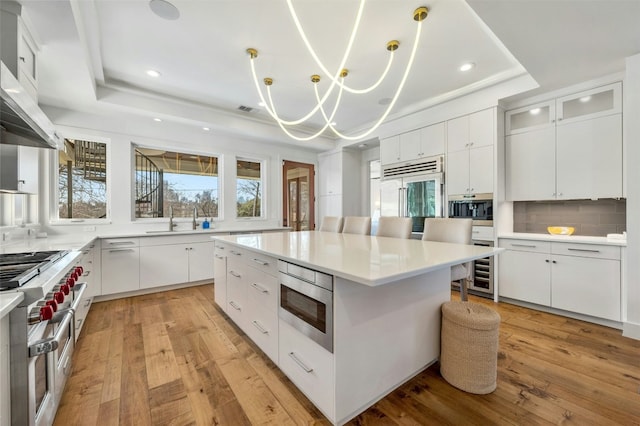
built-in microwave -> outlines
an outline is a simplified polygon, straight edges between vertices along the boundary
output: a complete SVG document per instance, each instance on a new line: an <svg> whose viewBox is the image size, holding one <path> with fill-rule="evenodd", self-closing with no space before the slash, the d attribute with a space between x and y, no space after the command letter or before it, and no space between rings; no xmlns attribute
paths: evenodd
<svg viewBox="0 0 640 426"><path fill-rule="evenodd" d="M449 196L448 203L448 216L451 218L469 218L473 220L473 226L493 226L493 194L489 193L481 193L483 194L463 195L455 195Z"/></svg>

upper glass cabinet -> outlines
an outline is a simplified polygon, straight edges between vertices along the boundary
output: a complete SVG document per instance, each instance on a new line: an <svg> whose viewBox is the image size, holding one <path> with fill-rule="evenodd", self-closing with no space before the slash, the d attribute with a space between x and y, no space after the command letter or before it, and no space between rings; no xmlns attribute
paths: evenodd
<svg viewBox="0 0 640 426"><path fill-rule="evenodd" d="M549 101L512 110L506 112L506 134L509 135L543 128L555 123L555 100Z"/></svg>
<svg viewBox="0 0 640 426"><path fill-rule="evenodd" d="M564 122L575 121L594 118L601 116L620 113L622 108L622 90L621 83L615 83L609 85L600 87L557 99L558 117L559 125Z"/></svg>

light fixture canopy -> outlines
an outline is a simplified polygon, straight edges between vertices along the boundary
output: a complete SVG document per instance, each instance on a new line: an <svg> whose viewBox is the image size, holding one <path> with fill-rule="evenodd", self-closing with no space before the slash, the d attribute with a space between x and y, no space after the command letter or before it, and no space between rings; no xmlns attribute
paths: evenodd
<svg viewBox="0 0 640 426"><path fill-rule="evenodd" d="M161 18L168 20L175 20L179 18L180 14L179 10L171 3L165 0L149 0L149 6L154 13Z"/></svg>
<svg viewBox="0 0 640 426"><path fill-rule="evenodd" d="M316 98L316 105L306 114L297 120L285 120L277 113L272 96L271 90L275 80L271 77L262 78L266 89L267 101L260 86L255 67L255 61L258 57L258 50L254 48L245 49L249 58L253 79L261 101L269 115L276 121L279 126L289 137L301 141L311 140L319 136L329 127L336 136L349 140L357 140L367 136L377 129L386 118L394 106L402 90L412 66L420 38L422 23L428 15L429 11L425 6L419 7L413 11L413 20L417 22L415 38L411 52L404 72L393 97L389 99L386 110L371 128L358 135L345 135L336 129L334 118L338 109L344 91L354 94L363 94L371 92L379 86L387 75L393 62L394 53L399 47L401 43L397 40L390 40L386 45L386 49L389 53L389 59L385 68L379 78L371 86L364 88L353 88L344 83L350 72L345 66L347 62L359 27L365 4L365 0L361 0L352 31L341 61L335 72L330 72L324 65L308 40L296 13L291 0L286 0L289 10L300 36L309 52L324 75L331 80L326 92L321 96L318 90L318 84L321 80L320 74L313 74L310 78ZM315 133L305 137L294 135L288 128L303 123L315 115L319 110L322 115L325 124ZM338 92L330 112L325 109L325 104L337 86Z"/></svg>

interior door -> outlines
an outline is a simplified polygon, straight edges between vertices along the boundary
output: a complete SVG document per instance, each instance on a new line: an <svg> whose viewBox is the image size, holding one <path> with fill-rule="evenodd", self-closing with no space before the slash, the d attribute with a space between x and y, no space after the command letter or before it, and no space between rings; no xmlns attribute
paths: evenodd
<svg viewBox="0 0 640 426"><path fill-rule="evenodd" d="M315 229L314 206L315 202L314 187L314 165L310 164L287 161L283 161L283 226L291 227L293 231L311 230Z"/></svg>

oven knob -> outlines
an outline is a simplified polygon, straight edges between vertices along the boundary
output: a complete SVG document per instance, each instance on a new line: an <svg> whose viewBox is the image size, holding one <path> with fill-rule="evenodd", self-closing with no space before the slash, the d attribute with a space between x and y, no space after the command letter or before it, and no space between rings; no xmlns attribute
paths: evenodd
<svg viewBox="0 0 640 426"><path fill-rule="evenodd" d="M52 320L53 316L54 310L52 306L47 305L40 308L40 321Z"/></svg>
<svg viewBox="0 0 640 426"><path fill-rule="evenodd" d="M65 296L62 292L59 291L54 293L54 298L56 302L60 304L64 302Z"/></svg>
<svg viewBox="0 0 640 426"><path fill-rule="evenodd" d="M54 300L47 300L46 302L46 306L44 308L50 307L49 308L53 311L51 312L56 312L57 310L57 302Z"/></svg>
<svg viewBox="0 0 640 426"><path fill-rule="evenodd" d="M82 266L79 266L75 268L75 272L80 276L83 274L84 270Z"/></svg>
<svg viewBox="0 0 640 426"><path fill-rule="evenodd" d="M78 271L74 271L71 275L71 279L72 278L75 280L73 281L77 281L77 280L79 276L80 275L76 272Z"/></svg>
<svg viewBox="0 0 640 426"><path fill-rule="evenodd" d="M66 284L64 284L60 286L60 290L64 295L68 295L70 291L70 286Z"/></svg>
<svg viewBox="0 0 640 426"><path fill-rule="evenodd" d="M66 286L67 285L71 288L73 288L75 284L75 280L71 277L69 277L66 282Z"/></svg>

